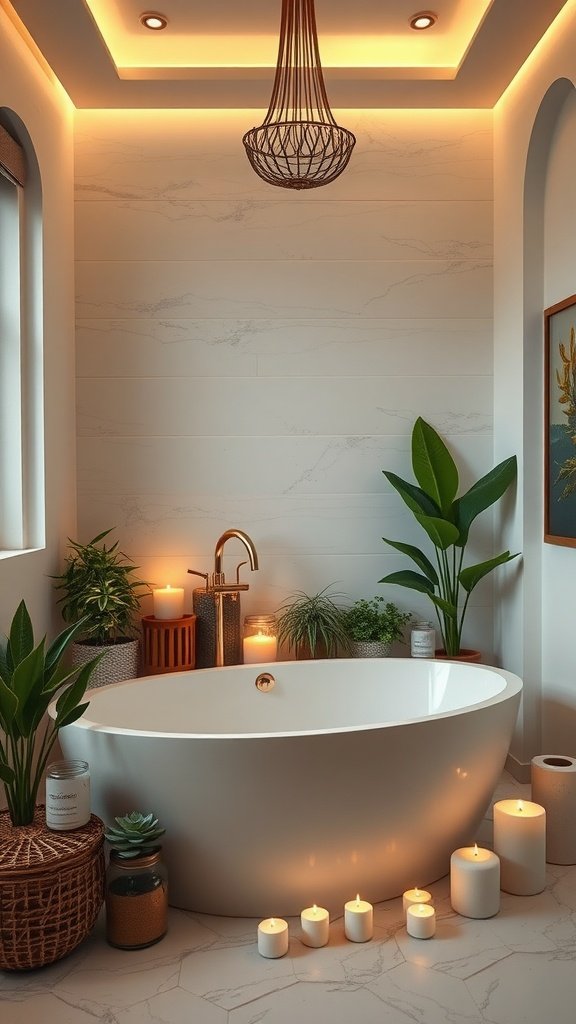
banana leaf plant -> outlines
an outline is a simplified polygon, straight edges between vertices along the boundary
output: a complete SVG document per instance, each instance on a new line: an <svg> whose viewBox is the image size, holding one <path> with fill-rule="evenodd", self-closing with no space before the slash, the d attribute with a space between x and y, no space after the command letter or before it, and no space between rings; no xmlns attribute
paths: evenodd
<svg viewBox="0 0 576 1024"><path fill-rule="evenodd" d="M16 610L6 642L0 645L0 728L4 735L0 735L0 779L3 783L12 824L16 826L29 824L33 821L38 791L52 749L60 729L78 719L88 707L89 702L82 702L91 674L102 655L97 656L80 668L68 669L62 665L62 658L70 642L85 626L85 620L81 620L62 631L46 650L46 637L35 646L32 624L24 600ZM56 699L54 719L46 715L49 704Z"/></svg>
<svg viewBox="0 0 576 1024"><path fill-rule="evenodd" d="M464 557L471 525L478 515L499 500L517 476L516 456L506 459L475 483L464 495L457 497L459 478L457 466L443 441L431 425L418 417L412 431L412 467L418 486L388 471L383 471L387 479L403 500L435 548L436 565L416 546L384 538L385 543L411 558L421 572L405 570L388 574L379 582L400 585L427 595L434 605L446 654L452 657L460 652L463 625L471 593L480 581L498 566L518 556L507 551L480 563L464 567Z"/></svg>

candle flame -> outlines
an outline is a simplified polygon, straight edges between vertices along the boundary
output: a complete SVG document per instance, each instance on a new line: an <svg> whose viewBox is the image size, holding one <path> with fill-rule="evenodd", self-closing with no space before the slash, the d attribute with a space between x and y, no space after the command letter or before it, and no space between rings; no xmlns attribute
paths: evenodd
<svg viewBox="0 0 576 1024"><path fill-rule="evenodd" d="M420 892L418 886L416 886L414 892L415 896L418 897L420 896Z"/></svg>
<svg viewBox="0 0 576 1024"><path fill-rule="evenodd" d="M275 926L275 920L276 919L272 918L270 920L270 926L273 927Z"/></svg>
<svg viewBox="0 0 576 1024"><path fill-rule="evenodd" d="M523 812L524 808L523 805L523 801L520 799L519 798L517 808L518 812Z"/></svg>
<svg viewBox="0 0 576 1024"><path fill-rule="evenodd" d="M479 855L479 851L478 847L477 842L475 842L474 849L474 856L478 856Z"/></svg>
<svg viewBox="0 0 576 1024"><path fill-rule="evenodd" d="M169 590L171 589L171 585L170 584L166 584L166 588L165 589Z"/></svg>
<svg viewBox="0 0 576 1024"><path fill-rule="evenodd" d="M313 912L316 914L318 910L316 903L315 905L314 903L313 908Z"/></svg>
<svg viewBox="0 0 576 1024"><path fill-rule="evenodd" d="M357 894L356 901L357 904L361 903L360 902L360 898L359 894Z"/></svg>

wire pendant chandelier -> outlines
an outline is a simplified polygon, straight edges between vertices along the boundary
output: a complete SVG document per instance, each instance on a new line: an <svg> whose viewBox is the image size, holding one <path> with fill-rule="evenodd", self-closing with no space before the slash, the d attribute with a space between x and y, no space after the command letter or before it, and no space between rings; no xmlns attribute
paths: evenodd
<svg viewBox="0 0 576 1024"><path fill-rule="evenodd" d="M352 132L337 125L330 108L323 79L316 28L314 0L283 0L277 65L270 104L263 123L247 132L243 138L248 158L255 172L268 183L284 188L307 189L327 184L340 175L347 165L356 140Z"/></svg>

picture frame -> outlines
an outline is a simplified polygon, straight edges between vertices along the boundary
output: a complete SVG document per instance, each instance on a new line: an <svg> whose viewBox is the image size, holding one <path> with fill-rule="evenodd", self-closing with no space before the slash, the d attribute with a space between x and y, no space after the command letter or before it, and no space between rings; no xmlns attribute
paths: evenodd
<svg viewBox="0 0 576 1024"><path fill-rule="evenodd" d="M544 331L545 365L544 369L545 413L544 446L545 457L544 478L544 542L559 545L576 547L576 294L544 310Z"/></svg>

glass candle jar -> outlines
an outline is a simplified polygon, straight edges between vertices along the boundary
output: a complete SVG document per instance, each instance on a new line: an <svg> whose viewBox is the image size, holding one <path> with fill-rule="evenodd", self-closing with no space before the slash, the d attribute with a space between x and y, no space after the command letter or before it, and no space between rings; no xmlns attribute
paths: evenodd
<svg viewBox="0 0 576 1024"><path fill-rule="evenodd" d="M272 662L276 661L277 653L277 623L274 614L254 615L246 616L244 620L243 647L243 664L255 664Z"/></svg>
<svg viewBox="0 0 576 1024"><path fill-rule="evenodd" d="M76 829L88 823L91 814L90 803L90 776L88 763L80 760L53 762L48 766L46 780L46 824L49 829L57 831L64 831Z"/></svg>
<svg viewBox="0 0 576 1024"><path fill-rule="evenodd" d="M136 949L150 946L163 938L167 930L168 896L167 869L161 858L161 849L157 848L147 854L127 859L121 858L115 851L111 852L106 878L105 902L106 906L106 940L115 947L126 949Z"/></svg>
<svg viewBox="0 0 576 1024"><path fill-rule="evenodd" d="M418 621L411 630L411 657L416 658L435 658L435 630L431 623L427 621Z"/></svg>

